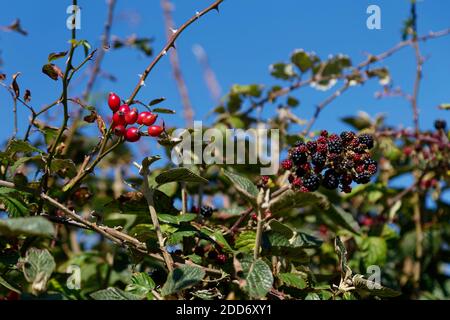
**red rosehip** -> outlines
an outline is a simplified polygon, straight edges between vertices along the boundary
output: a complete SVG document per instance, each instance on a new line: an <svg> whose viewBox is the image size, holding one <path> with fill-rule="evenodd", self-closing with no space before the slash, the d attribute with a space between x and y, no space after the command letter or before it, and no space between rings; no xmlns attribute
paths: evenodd
<svg viewBox="0 0 450 320"><path fill-rule="evenodd" d="M141 136L141 135L138 128L134 127L131 127L127 129L125 133L125 139L130 142L135 142L139 140Z"/></svg>
<svg viewBox="0 0 450 320"><path fill-rule="evenodd" d="M144 118L148 116L149 113L150 115L150 112L146 111L139 113L137 121L137 124L141 125L145 124L143 122Z"/></svg>
<svg viewBox="0 0 450 320"><path fill-rule="evenodd" d="M138 112L136 108L134 108L127 113L125 113L124 119L125 117L125 122L130 125L136 123L136 122L138 118Z"/></svg>
<svg viewBox="0 0 450 320"><path fill-rule="evenodd" d="M130 112L130 107L126 104L124 104L120 106L118 110L118 114L119 113L123 115L128 114L126 113Z"/></svg>
<svg viewBox="0 0 450 320"><path fill-rule="evenodd" d="M117 136L123 136L125 134L126 130L125 126L121 124L117 125L115 125L113 129L114 130L114 134Z"/></svg>
<svg viewBox="0 0 450 320"><path fill-rule="evenodd" d="M226 262L227 258L225 254L219 254L218 256L217 254L216 260L220 263L222 264Z"/></svg>
<svg viewBox="0 0 450 320"><path fill-rule="evenodd" d="M110 108L113 112L115 112L119 109L121 102L121 101L120 97L116 94L111 92L109 95L108 100L108 104Z"/></svg>
<svg viewBox="0 0 450 320"><path fill-rule="evenodd" d="M148 127L148 134L153 137L158 137L164 130L164 128L160 126L156 125L151 125L153 126Z"/></svg>
<svg viewBox="0 0 450 320"><path fill-rule="evenodd" d="M142 124L147 126L151 126L152 125L156 122L158 115L154 114L150 112L149 112L143 117L142 122Z"/></svg>
<svg viewBox="0 0 450 320"><path fill-rule="evenodd" d="M115 112L112 118L113 124L114 126L121 125L126 125L126 123L124 115L119 112Z"/></svg>

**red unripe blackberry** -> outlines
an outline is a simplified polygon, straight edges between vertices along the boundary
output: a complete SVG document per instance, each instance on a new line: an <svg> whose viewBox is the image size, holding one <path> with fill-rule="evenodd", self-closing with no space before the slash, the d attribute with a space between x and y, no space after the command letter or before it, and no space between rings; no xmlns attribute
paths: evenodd
<svg viewBox="0 0 450 320"><path fill-rule="evenodd" d="M292 183L292 185L296 188L300 188L302 185L302 179L299 177L298 177L294 179Z"/></svg>
<svg viewBox="0 0 450 320"><path fill-rule="evenodd" d="M255 221L257 221L258 218L256 213L254 213L251 215L251 219Z"/></svg>
<svg viewBox="0 0 450 320"><path fill-rule="evenodd" d="M322 130L320 134L321 136L326 138L327 136L328 138L328 131L326 130Z"/></svg>
<svg viewBox="0 0 450 320"><path fill-rule="evenodd" d="M121 100L119 96L118 95L114 93L110 93L108 99L108 104L110 108L113 112L116 112L119 108L121 104Z"/></svg>
<svg viewBox="0 0 450 320"><path fill-rule="evenodd" d="M225 254L218 254L216 258L217 262L221 264L224 264L226 262L227 258Z"/></svg>
<svg viewBox="0 0 450 320"><path fill-rule="evenodd" d="M321 182L319 176L314 174L311 174L303 179L303 186L309 190L307 191L316 191L319 187Z"/></svg>
<svg viewBox="0 0 450 320"><path fill-rule="evenodd" d="M134 108L128 112L124 114L125 121L128 125L132 125L132 124L136 123L136 122L138 118L138 114L139 114L136 108Z"/></svg>
<svg viewBox="0 0 450 320"><path fill-rule="evenodd" d="M129 142L135 142L139 140L141 136L141 135L138 128L134 127L131 127L127 129L125 133L125 140Z"/></svg>
<svg viewBox="0 0 450 320"><path fill-rule="evenodd" d="M270 177L269 179L269 176L261 176L261 181L262 185L266 185L269 181Z"/></svg>
<svg viewBox="0 0 450 320"><path fill-rule="evenodd" d="M289 159L285 159L287 160L282 161L281 165L284 170L290 170L293 166L293 162Z"/></svg>
<svg viewBox="0 0 450 320"><path fill-rule="evenodd" d="M320 153L326 153L328 150L327 144L322 143L318 143L320 144L317 144L317 152Z"/></svg>
<svg viewBox="0 0 450 320"><path fill-rule="evenodd" d="M341 133L340 136L344 144L346 145L353 141L353 140L355 137L356 136L354 132L350 131L345 131Z"/></svg>
<svg viewBox="0 0 450 320"><path fill-rule="evenodd" d="M327 142L327 138L323 137L325 136L321 136L317 139L317 143L320 144L326 144Z"/></svg>

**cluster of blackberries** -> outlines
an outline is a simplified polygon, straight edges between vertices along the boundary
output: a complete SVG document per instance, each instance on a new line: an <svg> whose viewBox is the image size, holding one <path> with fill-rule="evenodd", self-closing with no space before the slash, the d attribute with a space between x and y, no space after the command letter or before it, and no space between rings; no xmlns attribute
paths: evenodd
<svg viewBox="0 0 450 320"><path fill-rule="evenodd" d="M108 99L108 105L113 112L112 123L112 128L115 134L115 135L124 137L127 142L135 142L139 140L142 135L148 135L154 137L159 137L164 130L164 126L154 125L158 116L149 111L140 112L140 114L136 108L131 109L127 104L122 104L120 97L114 93L110 93ZM143 126L148 126L146 134L139 130ZM136 123L141 126L138 128L134 126L126 128L128 125L132 125Z"/></svg>
<svg viewBox="0 0 450 320"><path fill-rule="evenodd" d="M203 218L210 218L217 209L214 208L210 206L204 205L200 207L200 209L196 206L192 206L191 211L191 212L195 213L199 213Z"/></svg>
<svg viewBox="0 0 450 320"><path fill-rule="evenodd" d="M294 147L290 148L288 158L281 163L282 168L286 170L290 170L289 181L293 188L305 192L316 191L321 185L328 189L335 189L340 187L342 191L348 193L352 190L350 185L353 181L359 184L364 184L369 182L371 178L377 171L377 162L371 158L369 151L374 145L374 140L372 136L368 134L363 134L357 135L353 132L349 131L342 132L339 136L335 134L329 135L325 129L316 140L306 142L302 141L297 142Z"/></svg>

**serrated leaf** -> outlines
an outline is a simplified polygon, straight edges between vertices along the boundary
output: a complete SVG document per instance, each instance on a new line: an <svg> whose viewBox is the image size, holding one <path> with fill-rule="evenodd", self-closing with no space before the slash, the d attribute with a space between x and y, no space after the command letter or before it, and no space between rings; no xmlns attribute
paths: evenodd
<svg viewBox="0 0 450 320"><path fill-rule="evenodd" d="M255 246L256 240L256 233L253 231L242 231L244 232L240 233L236 240L234 245L237 251L241 252L248 253L252 252Z"/></svg>
<svg viewBox="0 0 450 320"><path fill-rule="evenodd" d="M218 243L221 247L223 249L228 252L233 253L234 251L224 237L221 230L211 230L205 227L203 227L199 230L208 237L210 237L214 242Z"/></svg>
<svg viewBox="0 0 450 320"><path fill-rule="evenodd" d="M255 298L261 298L265 297L272 287L274 279L270 268L263 260L259 259L255 260L251 257L247 256L240 260L241 268L242 266L243 277L245 281L244 290L248 293L250 297Z"/></svg>
<svg viewBox="0 0 450 320"><path fill-rule="evenodd" d="M253 202L257 201L255 200L258 194L258 190L256 186L249 179L226 170L223 170L225 176L231 181L233 185L237 190L239 192L252 202Z"/></svg>
<svg viewBox="0 0 450 320"><path fill-rule="evenodd" d="M198 175L189 169L181 167L183 168L179 168L171 169L160 174L154 180L159 184L163 184L172 182L205 183L209 183L208 180Z"/></svg>
<svg viewBox="0 0 450 320"><path fill-rule="evenodd" d="M26 256L20 260L25 278L28 282L32 283L32 291L35 293L40 293L46 291L48 281L51 275L55 269L56 265L55 261L53 257L47 249L42 249L31 248L26 252Z"/></svg>
<svg viewBox="0 0 450 320"><path fill-rule="evenodd" d="M277 275L278 279L280 279L282 283L283 284L287 286L292 287L299 289L305 289L307 286L307 282L300 275L291 273L281 273Z"/></svg>
<svg viewBox="0 0 450 320"><path fill-rule="evenodd" d="M385 287L380 284L370 280L364 279L364 277L363 276L358 274L353 277L353 283L357 290L365 292L375 296L382 297L395 297L401 295L401 292Z"/></svg>
<svg viewBox="0 0 450 320"><path fill-rule="evenodd" d="M283 210L297 208L301 208L306 206L315 204L322 208L328 208L330 204L327 198L323 195L317 192L298 192L291 190L287 190L281 194L281 195L270 200L269 207L272 212L278 212Z"/></svg>
<svg viewBox="0 0 450 320"><path fill-rule="evenodd" d="M141 300L141 298L140 297L136 295L122 290L117 288L111 287L108 288L103 290L100 290L90 294L91 298L95 300Z"/></svg>
<svg viewBox="0 0 450 320"><path fill-rule="evenodd" d="M63 177L65 177L72 178L76 176L77 172L77 170L74 162L70 159L54 159L51 164L51 170L59 174Z"/></svg>
<svg viewBox="0 0 450 320"><path fill-rule="evenodd" d="M4 196L0 197L0 202L1 202L5 205L6 209L10 216L16 218L24 216L28 214L28 209L22 201L17 198L12 197L14 196L8 195L10 196Z"/></svg>
<svg viewBox="0 0 450 320"><path fill-rule="evenodd" d="M164 296L170 295L181 291L191 287L201 282L205 275L204 270L199 267L186 265L184 265L178 268L177 268L170 272L166 281L160 293Z"/></svg>
<svg viewBox="0 0 450 320"><path fill-rule="evenodd" d="M346 229L347 230L352 232L356 234L358 233L360 229L359 225L355 219L352 214L347 212L341 208L333 204L329 207L329 210L321 212L321 213L325 218L331 220L335 224Z"/></svg>
<svg viewBox="0 0 450 320"><path fill-rule="evenodd" d="M11 153L23 152L24 153L31 152L44 153L44 152L37 148L31 145L29 142L21 140L12 140L9 145L8 148L8 152Z"/></svg>
<svg viewBox="0 0 450 320"><path fill-rule="evenodd" d="M384 238L371 236L369 237L362 238L362 242L360 247L365 266L377 265L382 266L385 264L387 257L387 244Z"/></svg>
<svg viewBox="0 0 450 320"><path fill-rule="evenodd" d="M0 220L0 235L5 236L16 236L20 235L33 236L52 237L54 234L54 229L53 224L46 219L42 217L27 217L25 218L13 218L4 220Z"/></svg>
<svg viewBox="0 0 450 320"><path fill-rule="evenodd" d="M192 221L196 219L198 215L196 214L192 214L186 213L188 214L176 215L162 214L158 214L158 216L159 220L165 223L175 224L179 224L183 222L187 222Z"/></svg>
<svg viewBox="0 0 450 320"><path fill-rule="evenodd" d="M127 285L125 291L133 294L143 298L149 294L155 287L156 286L154 282L150 276L146 273L145 272L142 272L134 274L133 275L131 279L131 284Z"/></svg>

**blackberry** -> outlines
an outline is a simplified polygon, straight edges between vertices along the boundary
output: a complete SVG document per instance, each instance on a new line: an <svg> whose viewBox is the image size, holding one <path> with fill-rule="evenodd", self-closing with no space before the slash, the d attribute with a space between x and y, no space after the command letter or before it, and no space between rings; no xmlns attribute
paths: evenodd
<svg viewBox="0 0 450 320"><path fill-rule="evenodd" d="M306 145L310 153L315 153L317 149L317 142L313 141L308 141Z"/></svg>
<svg viewBox="0 0 450 320"><path fill-rule="evenodd" d="M298 147L306 145L302 140L298 140L294 145L296 147Z"/></svg>
<svg viewBox="0 0 450 320"><path fill-rule="evenodd" d="M369 182L370 182L371 177L370 173L366 172L361 172L363 173L356 173L353 177L354 181L359 184L365 184Z"/></svg>
<svg viewBox="0 0 450 320"><path fill-rule="evenodd" d="M340 138L336 137L336 138L332 140L330 139L328 142L328 151L331 153L339 154L342 153L343 149L342 141Z"/></svg>
<svg viewBox="0 0 450 320"><path fill-rule="evenodd" d="M366 144L360 143L362 144L359 144L353 147L353 151L359 154L365 154L366 152L366 148L368 148Z"/></svg>
<svg viewBox="0 0 450 320"><path fill-rule="evenodd" d="M368 134L361 134L358 138L358 139L360 143L366 145L368 149L372 149L374 145L374 140L372 135Z"/></svg>
<svg viewBox="0 0 450 320"><path fill-rule="evenodd" d="M363 163L367 169L368 168L371 166L375 166L375 171L377 171L378 165L376 161L369 157L369 158L364 159Z"/></svg>
<svg viewBox="0 0 450 320"><path fill-rule="evenodd" d="M317 167L322 168L324 167L326 163L326 159L325 155L324 155L320 153L315 153L312 157L312 163Z"/></svg>
<svg viewBox="0 0 450 320"><path fill-rule="evenodd" d="M337 173L332 169L330 169L325 172L322 184L325 188L332 190L337 188L339 184L339 181Z"/></svg>
<svg viewBox="0 0 450 320"><path fill-rule="evenodd" d="M345 145L349 144L355 137L355 133L351 131L345 131L341 133L340 136L342 140Z"/></svg>
<svg viewBox="0 0 450 320"><path fill-rule="evenodd" d="M306 153L301 151L300 148L301 147L298 147L293 150L292 150L290 154L290 158L294 164L298 166L307 162L308 158Z"/></svg>
<svg viewBox="0 0 450 320"><path fill-rule="evenodd" d="M351 184L352 182L352 178L350 174L345 174L347 173L343 174L342 174L339 180L342 185L343 186L347 186Z"/></svg>
<svg viewBox="0 0 450 320"><path fill-rule="evenodd" d="M303 179L303 186L308 189L309 192L315 191L319 188L320 184L320 178L318 175L312 174Z"/></svg>
<svg viewBox="0 0 450 320"><path fill-rule="evenodd" d="M327 144L323 143L319 143L318 145L317 143L317 152L320 153L326 153L328 149Z"/></svg>
<svg viewBox="0 0 450 320"><path fill-rule="evenodd" d="M212 207L208 206L202 206L200 210L200 214L205 218L207 218L211 217L214 211L214 209Z"/></svg>
<svg viewBox="0 0 450 320"><path fill-rule="evenodd" d="M292 168L293 164L291 160L289 159L287 159L282 161L281 165L284 170L290 170Z"/></svg>
<svg viewBox="0 0 450 320"><path fill-rule="evenodd" d="M327 136L328 138L328 131L326 130L322 130L320 134L321 136L326 138Z"/></svg>
<svg viewBox="0 0 450 320"><path fill-rule="evenodd" d="M440 129L444 130L446 129L446 125L447 125L445 120L441 119L439 119L434 122L434 126L436 130L442 130Z"/></svg>
<svg viewBox="0 0 450 320"><path fill-rule="evenodd" d="M342 169L347 170L349 170L353 168L355 164L352 160L348 158L344 158L341 163L341 165Z"/></svg>

